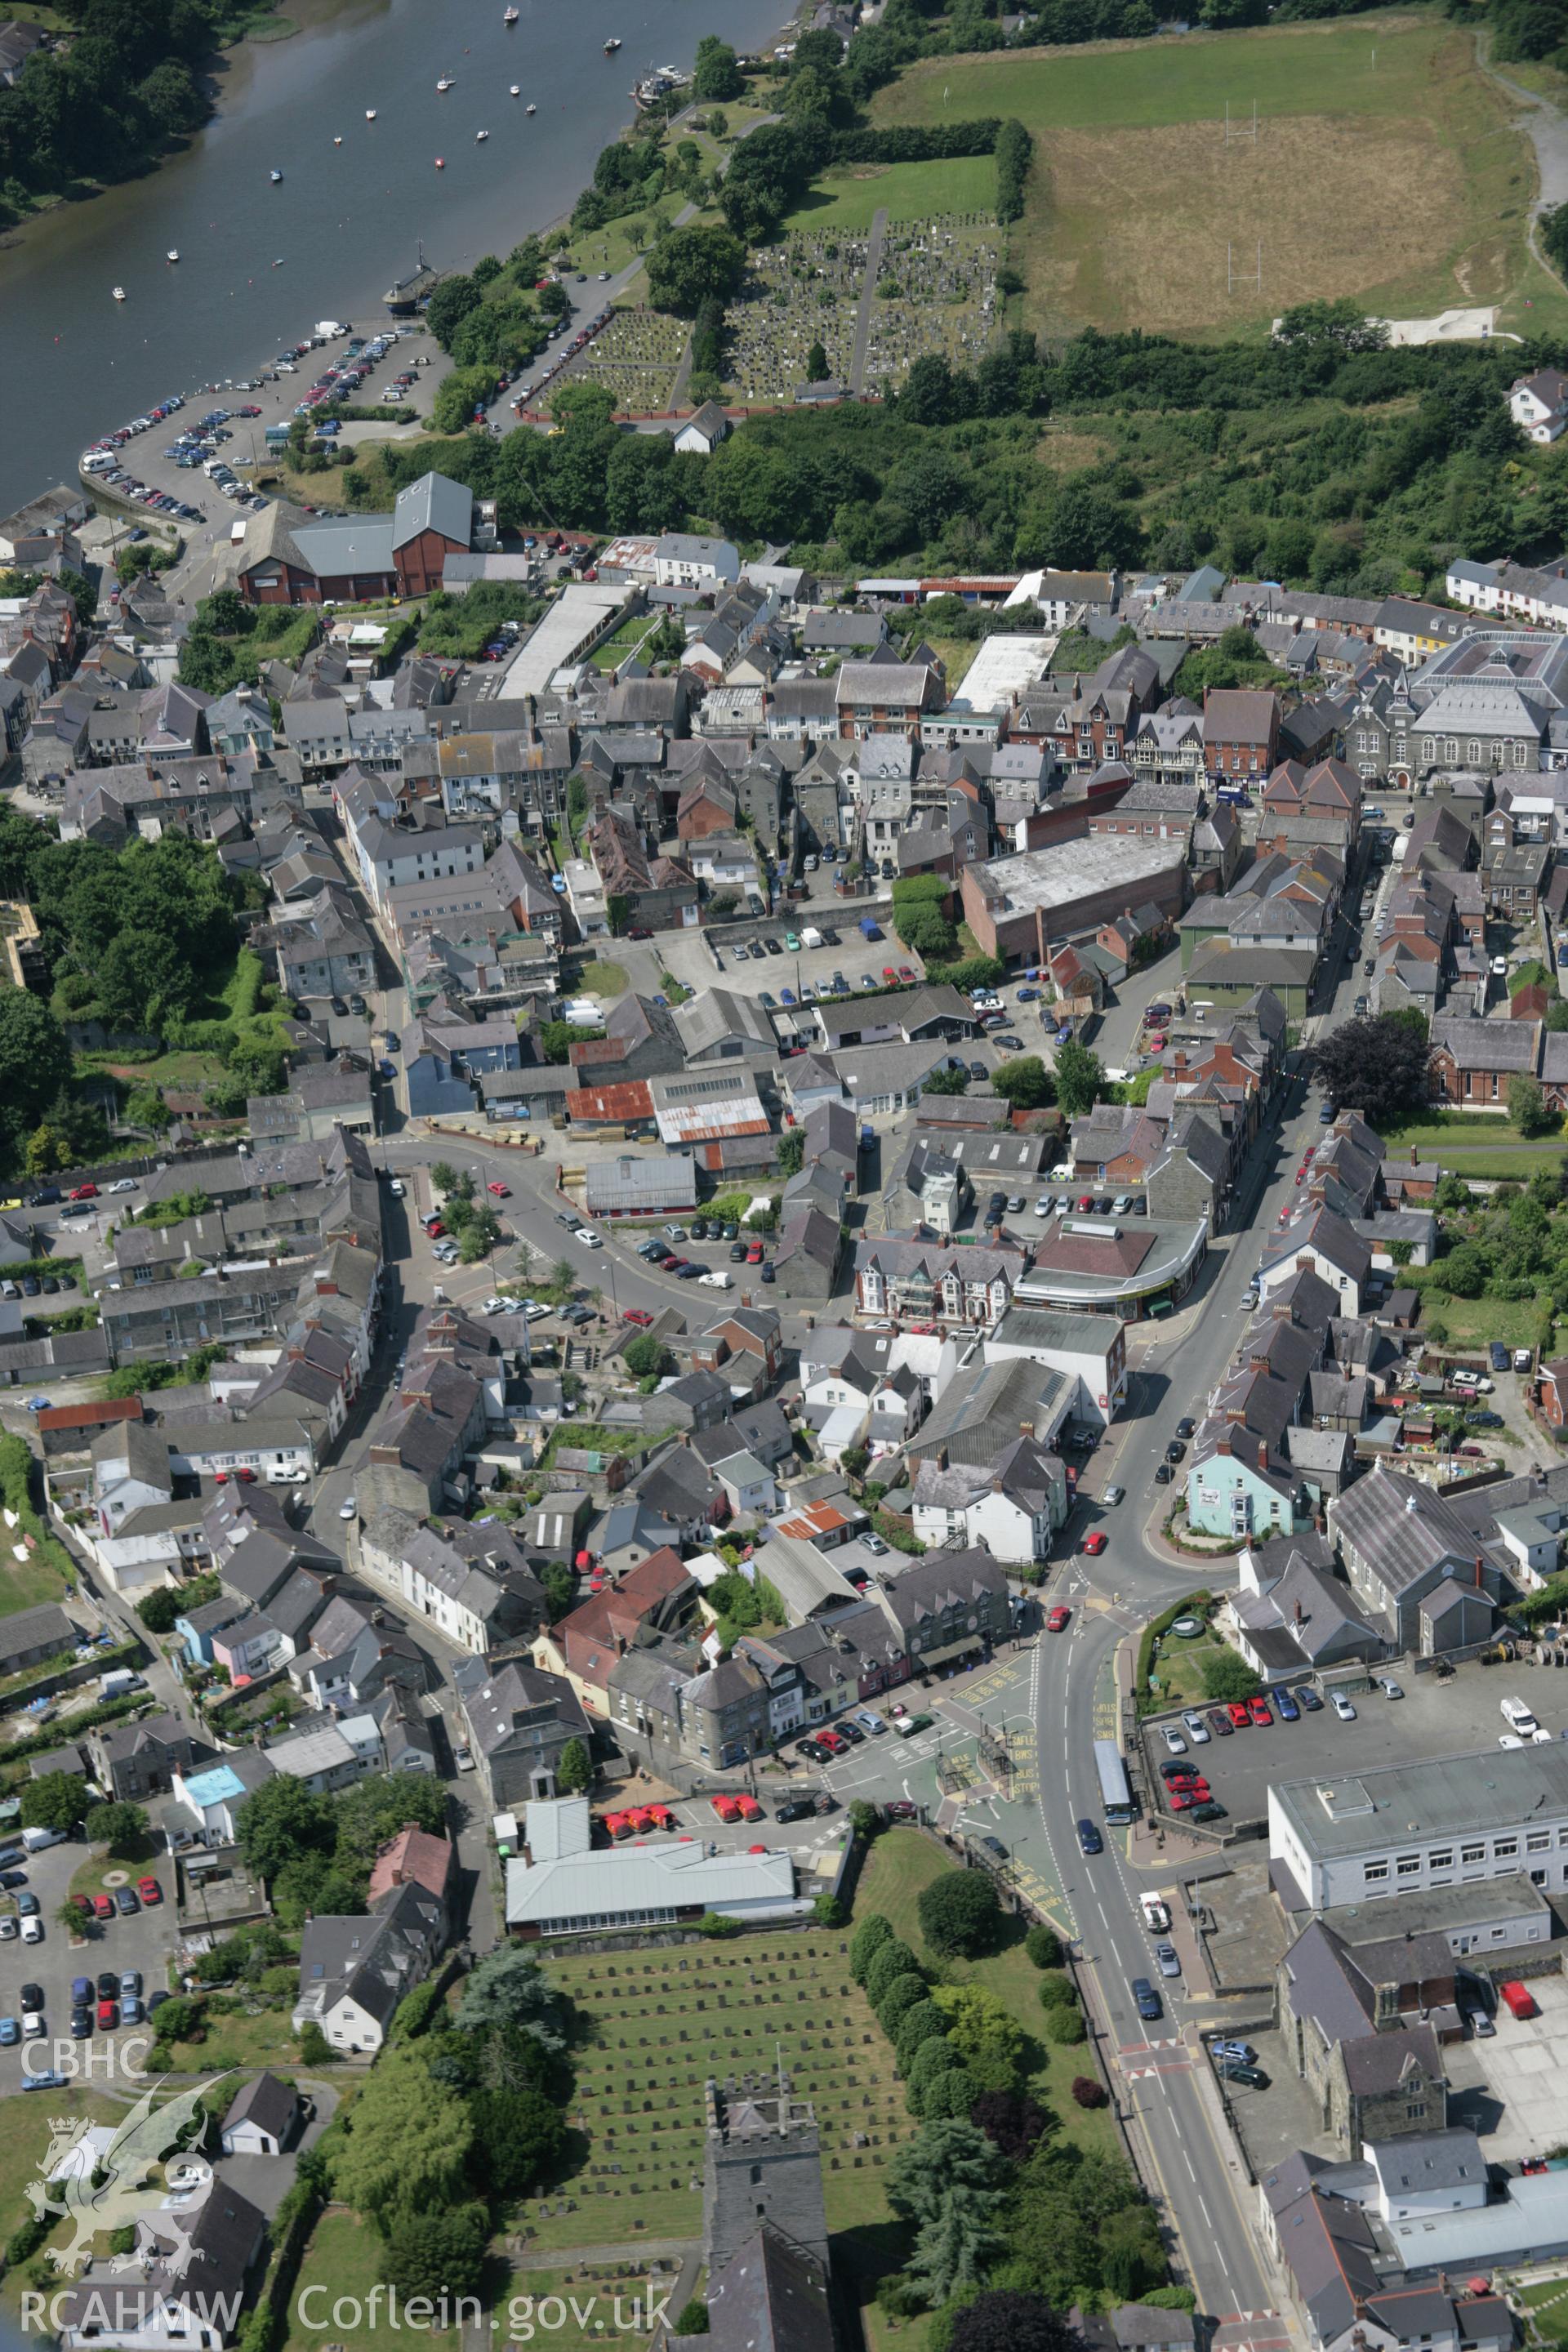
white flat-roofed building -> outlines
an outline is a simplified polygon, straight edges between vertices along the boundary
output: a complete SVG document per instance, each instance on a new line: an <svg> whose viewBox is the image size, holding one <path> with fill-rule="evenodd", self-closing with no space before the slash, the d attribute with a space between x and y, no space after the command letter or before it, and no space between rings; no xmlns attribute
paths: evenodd
<svg viewBox="0 0 1568 2352"><path fill-rule="evenodd" d="M1269 1850L1274 1874L1285 1874L1300 1899L1314 1909L1522 1873L1534 1886L1553 1891L1568 1886L1568 1745L1560 1742L1476 1753L1279 1783L1268 1791Z"/></svg>
<svg viewBox="0 0 1568 2352"><path fill-rule="evenodd" d="M497 696L508 699L544 694L556 672L579 664L641 599L640 591L629 583L573 583L563 590L518 646L499 675Z"/></svg>
<svg viewBox="0 0 1568 2352"><path fill-rule="evenodd" d="M788 1853L708 1853L704 1840L692 1839L660 1847L613 1848L606 1852L559 1852L553 1858L508 1861L506 1884L506 1925L520 1939L694 1921L709 1912L741 1919L789 1919L805 1914L808 1901L796 1895L794 1862Z"/></svg>

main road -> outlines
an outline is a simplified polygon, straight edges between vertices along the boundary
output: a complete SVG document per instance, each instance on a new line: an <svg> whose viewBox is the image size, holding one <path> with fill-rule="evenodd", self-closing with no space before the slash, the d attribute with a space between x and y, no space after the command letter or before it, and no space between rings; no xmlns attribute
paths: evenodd
<svg viewBox="0 0 1568 2352"><path fill-rule="evenodd" d="M1130 1414L1097 1456L1094 1486L1122 1486L1127 1499L1111 1511L1091 1500L1080 1507L1080 1535L1093 1520L1110 1538L1097 1559L1077 1550L1051 1596L1072 1601L1069 1633L1037 1641L1030 1700L1037 1744L1040 1829L1108 2040L1105 2054L1117 2094L1202 2310L1225 2326L1226 2340L1260 2347L1288 2339L1287 2324L1270 2316L1279 2298L1257 2246L1249 2201L1195 2027L1180 2014L1194 1989L1184 1985L1161 2024L1142 2023L1130 1990L1131 1979L1156 1973L1137 1897L1146 1887L1171 1885L1173 1865L1141 1872L1130 1858L1131 1841L1110 1832L1100 1856L1080 1854L1076 1823L1102 1818L1092 1741L1120 1733L1113 1654L1149 1616L1201 1584L1212 1590L1232 1579L1225 1562L1184 1567L1157 1538L1172 1492L1153 1480L1181 1416L1201 1417L1246 1321L1241 1297L1257 1267L1262 1241L1292 1197L1302 1150L1321 1132L1315 1097L1293 1078L1246 1169L1230 1230L1209 1256L1202 1297L1170 1325L1145 1325L1130 1348ZM1341 927L1336 974L1310 1028L1345 1019L1360 983L1348 926Z"/></svg>

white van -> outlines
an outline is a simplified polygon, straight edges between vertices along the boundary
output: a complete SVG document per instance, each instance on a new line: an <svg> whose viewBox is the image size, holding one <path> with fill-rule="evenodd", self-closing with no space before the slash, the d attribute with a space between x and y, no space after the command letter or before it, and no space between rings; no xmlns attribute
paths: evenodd
<svg viewBox="0 0 1568 2352"><path fill-rule="evenodd" d="M66 1832L60 1830L42 1827L32 1827L22 1830L21 1843L27 1853L36 1853L65 1841Z"/></svg>
<svg viewBox="0 0 1568 2352"><path fill-rule="evenodd" d="M309 1472L303 1468L275 1465L268 1466L266 1472L266 1483L297 1486L308 1483Z"/></svg>
<svg viewBox="0 0 1568 2352"><path fill-rule="evenodd" d="M1510 1729L1523 1738L1531 1739L1540 1727L1531 1709L1518 1696L1510 1696L1500 1701L1500 1711Z"/></svg>
<svg viewBox="0 0 1568 2352"><path fill-rule="evenodd" d="M727 1271L715 1270L702 1274L698 1277L699 1286L705 1286L726 1291L732 1286L732 1278Z"/></svg>

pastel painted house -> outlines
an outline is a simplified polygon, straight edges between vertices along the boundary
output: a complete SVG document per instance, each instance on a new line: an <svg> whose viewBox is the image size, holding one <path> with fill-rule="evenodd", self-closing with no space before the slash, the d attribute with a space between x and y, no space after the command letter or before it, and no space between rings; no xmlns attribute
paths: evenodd
<svg viewBox="0 0 1568 2352"><path fill-rule="evenodd" d="M1223 1435L1202 1459L1194 1460L1186 1475L1187 1524L1195 1531L1227 1539L1293 1533L1311 1521L1310 1499L1298 1483L1269 1465L1266 1443L1244 1431L1239 1446Z"/></svg>

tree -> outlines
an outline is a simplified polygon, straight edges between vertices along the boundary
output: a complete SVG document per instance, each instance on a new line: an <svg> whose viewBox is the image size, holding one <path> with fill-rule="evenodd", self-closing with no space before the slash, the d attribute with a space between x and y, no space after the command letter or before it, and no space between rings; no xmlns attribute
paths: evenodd
<svg viewBox="0 0 1568 2352"><path fill-rule="evenodd" d="M579 1738L573 1738L563 1745L556 1768L555 1779L558 1789L563 1796L585 1791L592 1785L595 1769L586 1742Z"/></svg>
<svg viewBox="0 0 1568 2352"><path fill-rule="evenodd" d="M1063 1953L1060 1939L1053 1929L1037 1921L1026 1932L1025 1948L1026 1956L1037 1968L1043 1969L1058 1969L1063 1966Z"/></svg>
<svg viewBox="0 0 1568 2352"><path fill-rule="evenodd" d="M692 84L692 96L704 102L733 100L743 95L744 86L734 48L716 37L708 36L698 42Z"/></svg>
<svg viewBox="0 0 1568 2352"><path fill-rule="evenodd" d="M1424 1039L1392 1016L1379 1015L1352 1020L1321 1038L1310 1053L1311 1069L1336 1107L1358 1111L1374 1127L1396 1122L1425 1105L1428 1089L1428 1050Z"/></svg>
<svg viewBox="0 0 1568 2352"><path fill-rule="evenodd" d="M877 2009L884 1993L896 1978L906 1973L921 1974L920 1965L912 1950L900 1939L889 1935L879 1946L870 1957L863 1980L864 1989L873 2009Z"/></svg>
<svg viewBox="0 0 1568 2352"><path fill-rule="evenodd" d="M1016 1109L1032 1109L1048 1105L1053 1099L1053 1080L1039 1055L1025 1055L1003 1062L993 1074L992 1088ZM1056 1090L1060 1090L1059 1058ZM1063 1055L1072 1050L1070 1046L1062 1049Z"/></svg>
<svg viewBox="0 0 1568 2352"><path fill-rule="evenodd" d="M300 2031L300 2061L305 2067L314 2069L336 2062L337 2054L314 2020L308 2020Z"/></svg>
<svg viewBox="0 0 1568 2352"><path fill-rule="evenodd" d="M164 1133L173 1122L173 1114L169 1110L160 1087L150 1085L132 1089L125 1103L125 1118L131 1125L146 1129L154 1133Z"/></svg>
<svg viewBox="0 0 1568 2352"><path fill-rule="evenodd" d="M574 1572L568 1563L556 1561L547 1564L542 1572L541 1580L543 1586L551 1622L554 1622L569 1612L576 1599L576 1580Z"/></svg>
<svg viewBox="0 0 1568 2352"><path fill-rule="evenodd" d="M452 435L464 431L475 419L476 411L481 409L495 391L495 372L489 367L473 366L454 369L443 381L436 394L431 413L437 432Z"/></svg>
<svg viewBox="0 0 1568 2352"><path fill-rule="evenodd" d="M776 1153L776 1163L781 1175L787 1178L799 1172L804 1163L805 1139L801 1130L797 1129L784 1132L780 1138Z"/></svg>
<svg viewBox="0 0 1568 2352"><path fill-rule="evenodd" d="M1053 2044L1074 2047L1087 2039L1087 2027L1082 2011L1075 2005L1058 2004L1047 2012L1045 2022L1047 2037Z"/></svg>
<svg viewBox="0 0 1568 2352"><path fill-rule="evenodd" d="M954 2312L949 2336L949 2352L1082 2352L1082 2340L1065 2317L1041 2297L1017 2291L992 2290L982 2293Z"/></svg>
<svg viewBox="0 0 1568 2352"><path fill-rule="evenodd" d="M1205 1652L1203 1661L1203 1678L1205 1698L1222 1703L1248 1699L1258 1692L1260 1685L1256 1673L1236 1651L1226 1649Z"/></svg>
<svg viewBox="0 0 1568 2352"><path fill-rule="evenodd" d="M68 1085L71 1074L72 1052L59 1025L46 1005L25 989L12 988L0 992L0 1142L16 1151L23 1135L34 1127L44 1110Z"/></svg>
<svg viewBox="0 0 1568 2352"><path fill-rule="evenodd" d="M622 1359L628 1370L637 1377L660 1376L673 1370L674 1360L665 1344L655 1336L643 1332L628 1342L622 1351Z"/></svg>
<svg viewBox="0 0 1568 2352"><path fill-rule="evenodd" d="M24 1785L21 1793L21 1819L23 1826L37 1827L69 1833L80 1823L89 1803L86 1785L80 1775L61 1771L53 1771Z"/></svg>
<svg viewBox="0 0 1568 2352"><path fill-rule="evenodd" d="M888 1942L896 1940L890 1924L883 1914L870 1913L857 1926L849 1946L849 1971L855 1984L864 1986L872 1959Z"/></svg>
<svg viewBox="0 0 1568 2352"><path fill-rule="evenodd" d="M707 300L726 301L738 288L745 268L746 249L741 238L730 228L715 224L668 230L655 247L647 264L649 299L655 309L693 319Z"/></svg>
<svg viewBox="0 0 1568 2352"><path fill-rule="evenodd" d="M512 2027L533 2037L548 2051L560 2051L566 2045L567 2003L526 1948L502 1946L479 1963L468 1979L456 2012L456 2024L464 2032L480 2032L498 2027Z"/></svg>
<svg viewBox="0 0 1568 2352"><path fill-rule="evenodd" d="M1096 2079L1081 2075L1074 2078L1070 2087L1071 2095L1076 2105L1085 2110L1100 2109L1109 2104L1109 2095L1102 2084Z"/></svg>
<svg viewBox="0 0 1568 2352"><path fill-rule="evenodd" d="M490 2227L488 2208L476 2200L445 2210L399 2214L395 2229L382 2250L382 2274L404 2300L426 2298L434 2303L478 2294ZM500 2141L491 2141L491 2149L500 2149Z"/></svg>
<svg viewBox="0 0 1568 2352"><path fill-rule="evenodd" d="M921 1080L921 1090L924 1094L943 1097L956 1097L966 1093L970 1082L968 1070L960 1065L935 1068ZM1009 1066L1016 1072L1023 1066L1016 1064Z"/></svg>
<svg viewBox="0 0 1568 2352"><path fill-rule="evenodd" d="M869 1801L857 1798L850 1802L847 1816L852 1834L867 1843L879 1833L882 1826L882 1817L877 1806Z"/></svg>
<svg viewBox="0 0 1568 2352"><path fill-rule="evenodd" d="M135 1857L142 1851L148 1831L148 1816L142 1807L125 1800L89 1804L83 1817L84 1832L90 1843L106 1844L112 1855Z"/></svg>
<svg viewBox="0 0 1568 2352"><path fill-rule="evenodd" d="M1005 2165L998 2150L978 2127L960 2118L940 2118L925 2124L913 2139L900 2147L886 2174L887 2196L894 2210L916 2224L915 2252L907 2271L932 2303L946 2303L957 2290L976 2284L1001 2242L995 2227L1004 2191Z"/></svg>
<svg viewBox="0 0 1568 2352"><path fill-rule="evenodd" d="M1012 2088L981 2092L970 2109L971 2120L985 2134L1010 2165L1022 2165L1055 2125L1050 2113L1026 2092Z"/></svg>
<svg viewBox="0 0 1568 2352"><path fill-rule="evenodd" d="M947 2037L936 2036L925 2040L916 2053L906 2081L906 2097L910 2112L918 2116L927 2112L925 2103L931 2086L942 2074L963 2068L963 2055ZM972 2084L969 2087L970 2100L974 2095Z"/></svg>
<svg viewBox="0 0 1568 2352"><path fill-rule="evenodd" d="M878 2021L888 2039L896 2043L903 2020L915 2008L928 2000L928 1989L922 1978L911 1972L900 1975L888 1986L876 2008Z"/></svg>
<svg viewBox="0 0 1568 2352"><path fill-rule="evenodd" d="M1069 1118L1080 1118L1091 1109L1104 1084L1104 1072L1099 1057L1074 1037L1057 1050L1055 1076L1058 1102Z"/></svg>
<svg viewBox="0 0 1568 2352"><path fill-rule="evenodd" d="M512 2086L501 2086L483 2092L473 2104L480 2145L485 2148L489 2184L505 2197L524 2196L535 2189L558 2160L565 2137L565 2120L556 2101L536 2085L524 2084Z"/></svg>
<svg viewBox="0 0 1568 2352"><path fill-rule="evenodd" d="M826 381L829 373L829 364L825 348L820 341L814 341L809 348L805 363L805 378L807 382L818 383Z"/></svg>
<svg viewBox="0 0 1568 2352"><path fill-rule="evenodd" d="M336 1840L331 1801L307 1790L301 1782L286 1775L275 1775L248 1795L240 1807L236 1824L237 1843L247 1866L268 1881L303 1855L329 1855Z"/></svg>
<svg viewBox="0 0 1568 2352"><path fill-rule="evenodd" d="M983 1872L950 1871L940 1875L921 1891L917 1903L917 1914L924 1940L940 1958L973 1957L992 1948L1001 1919L1000 1905L989 1876Z"/></svg>
<svg viewBox="0 0 1568 2352"><path fill-rule="evenodd" d="M996 1995L975 1984L937 1988L932 1997L946 2021L948 2037L969 2065L980 2088L1006 2089L1016 2082L1023 2069L1026 2044L1023 2031Z"/></svg>
<svg viewBox="0 0 1568 2352"><path fill-rule="evenodd" d="M420 2213L452 2205L461 2186L475 2137L475 2126L466 2105L455 2092L432 2078L418 2042L386 2050L363 2084L353 2105L351 2125L333 2158L333 2194L373 2220L389 2241L401 2234Z"/></svg>
<svg viewBox="0 0 1568 2352"><path fill-rule="evenodd" d="M1510 1077L1507 1091L1507 1102L1510 1118L1521 1135L1527 1138L1540 1137L1556 1129L1560 1123L1559 1115L1547 1102L1538 1080L1521 1071Z"/></svg>

